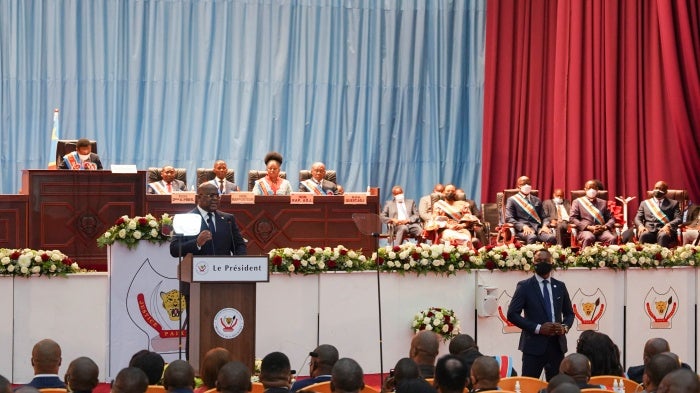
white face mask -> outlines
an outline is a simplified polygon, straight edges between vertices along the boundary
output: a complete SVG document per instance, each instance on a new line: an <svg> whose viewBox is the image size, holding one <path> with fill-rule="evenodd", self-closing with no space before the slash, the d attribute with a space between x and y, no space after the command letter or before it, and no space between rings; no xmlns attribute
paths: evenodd
<svg viewBox="0 0 700 393"><path fill-rule="evenodd" d="M554 197L556 198L553 198L554 203L557 204L561 204L563 203L563 199L559 197Z"/></svg>
<svg viewBox="0 0 700 393"><path fill-rule="evenodd" d="M591 188L591 189L586 190L586 195L590 198L595 198L597 195L598 190L594 189Z"/></svg>
<svg viewBox="0 0 700 393"><path fill-rule="evenodd" d="M520 191L524 194L527 195L531 192L532 188L530 184L526 184L520 187Z"/></svg>
<svg viewBox="0 0 700 393"><path fill-rule="evenodd" d="M79 154L79 156L81 160L81 161L85 161L89 159L90 158L90 154L85 155Z"/></svg>
<svg viewBox="0 0 700 393"><path fill-rule="evenodd" d="M395 201L399 202L403 202L404 200L404 194L398 194L394 196L395 200Z"/></svg>

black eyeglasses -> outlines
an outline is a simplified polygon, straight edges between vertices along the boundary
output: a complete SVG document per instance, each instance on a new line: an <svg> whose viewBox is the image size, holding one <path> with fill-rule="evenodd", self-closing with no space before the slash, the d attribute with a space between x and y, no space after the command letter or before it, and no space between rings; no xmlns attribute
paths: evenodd
<svg viewBox="0 0 700 393"><path fill-rule="evenodd" d="M221 196L217 193L212 193L210 194L198 194L199 197L204 197L212 199L219 199L220 197Z"/></svg>

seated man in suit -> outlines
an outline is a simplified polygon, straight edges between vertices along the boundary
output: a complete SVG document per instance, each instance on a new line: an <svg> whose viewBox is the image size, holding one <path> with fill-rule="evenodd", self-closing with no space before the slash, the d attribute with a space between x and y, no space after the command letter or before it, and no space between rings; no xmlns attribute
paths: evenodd
<svg viewBox="0 0 700 393"><path fill-rule="evenodd" d="M568 233L569 215L571 206L570 201L564 198L564 191L558 188L553 191L552 199L550 199L543 201L543 208L548 216L550 217L550 227L555 228L555 233L558 244L564 247L570 247L570 238Z"/></svg>
<svg viewBox="0 0 700 393"><path fill-rule="evenodd" d="M515 230L515 234L518 239L528 244L532 244L538 241L553 244L556 242L556 237L553 232L549 227L549 217L544 210L540 199L530 193L532 189L530 177L522 176L516 181L516 187L520 191L507 199L506 204L506 210L505 219L506 223L512 224Z"/></svg>
<svg viewBox="0 0 700 393"><path fill-rule="evenodd" d="M499 390L498 385L500 378L500 371L498 367L498 362L493 357L483 356L475 359L470 371L469 379L470 393L474 393L492 390Z"/></svg>
<svg viewBox="0 0 700 393"><path fill-rule="evenodd" d="M90 393L96 388L99 383L98 377L99 375L99 369L96 363L91 359L87 357L79 357L71 362L67 370L65 377L65 383L69 388L71 392L80 393Z"/></svg>
<svg viewBox="0 0 700 393"><path fill-rule="evenodd" d="M606 244L616 244L616 236L611 232L614 230L615 218L607 207L607 201L597 198L599 186L595 180L590 180L585 183L584 188L586 192L586 196L580 197L572 202L570 221L578 229L577 240L581 243L582 247L586 247L598 242Z"/></svg>
<svg viewBox="0 0 700 393"><path fill-rule="evenodd" d="M162 167L160 172L161 180L159 181L149 183L147 189L147 194L154 194L165 195L172 194L173 191L186 191L186 186L183 181L175 179L176 172L174 167L167 165Z"/></svg>
<svg viewBox="0 0 700 393"><path fill-rule="evenodd" d="M684 224L686 225L686 229L683 233L683 244L693 244L698 245L700 238L700 205L696 204L691 204L688 208L686 218Z"/></svg>
<svg viewBox="0 0 700 393"><path fill-rule="evenodd" d="M295 381L290 390L294 392L316 383L330 381L332 368L339 359L339 354L337 348L332 345L326 344L321 344L308 354L311 358L309 366L310 378Z"/></svg>
<svg viewBox="0 0 700 393"><path fill-rule="evenodd" d="M324 178L326 174L326 168L324 163L320 162L314 162L312 165L310 170L312 177L301 182L300 181L299 190L301 192L311 192L317 195L342 195L343 193L342 187L337 186L336 184Z"/></svg>
<svg viewBox="0 0 700 393"><path fill-rule="evenodd" d="M207 182L213 185L218 189L219 195L228 194L232 192L240 191L240 188L234 183L227 180L226 177L228 170L226 162L222 160L217 160L214 164L213 171L215 174L215 178Z"/></svg>
<svg viewBox="0 0 700 393"><path fill-rule="evenodd" d="M443 198L444 198L444 194L445 186L438 182L434 187L432 193L424 196L420 198L419 203L419 215L424 224L432 220L434 216L433 207L434 202Z"/></svg>
<svg viewBox="0 0 700 393"><path fill-rule="evenodd" d="M402 186L394 186L392 189L393 199L386 202L381 213L382 222L393 224L395 233L394 241L394 245L400 245L403 241L404 237L409 234L415 237L420 237L423 230L421 226L416 206L413 200L409 199L405 199Z"/></svg>
<svg viewBox="0 0 700 393"><path fill-rule="evenodd" d="M103 169L103 166L98 155L91 152L91 141L85 138L82 138L77 141L76 147L76 151L67 154L63 156L63 160L60 162L59 169L82 170L90 170Z"/></svg>
<svg viewBox="0 0 700 393"><path fill-rule="evenodd" d="M62 360L61 353L61 348L58 343L50 339L43 339L34 345L32 350L31 361L34 371L35 376L27 385L37 389L50 388L66 388L65 383L58 377L58 373Z"/></svg>
<svg viewBox="0 0 700 393"><path fill-rule="evenodd" d="M659 181L654 185L653 197L641 202L635 220L638 238L641 243L657 243L664 247L670 247L676 243L676 232L678 226L682 220L678 202L665 197L669 186L663 181Z"/></svg>

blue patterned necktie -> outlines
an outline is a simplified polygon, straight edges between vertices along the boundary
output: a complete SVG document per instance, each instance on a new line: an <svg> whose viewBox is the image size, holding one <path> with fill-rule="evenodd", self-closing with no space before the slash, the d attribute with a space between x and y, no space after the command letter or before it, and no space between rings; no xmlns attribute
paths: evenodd
<svg viewBox="0 0 700 393"><path fill-rule="evenodd" d="M543 280L543 295L545 307L547 311L548 317L548 321L551 322L553 321L552 314L552 305L550 299L550 295L548 287L549 282L547 281L549 280Z"/></svg>

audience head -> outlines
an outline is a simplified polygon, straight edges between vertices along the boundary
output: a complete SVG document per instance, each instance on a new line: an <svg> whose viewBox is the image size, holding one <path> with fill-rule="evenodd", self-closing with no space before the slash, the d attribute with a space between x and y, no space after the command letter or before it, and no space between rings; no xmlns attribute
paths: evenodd
<svg viewBox="0 0 700 393"><path fill-rule="evenodd" d="M690 370L685 368L681 368L671 372L664 377L658 387L657 393L700 393L700 382L697 374Z"/></svg>
<svg viewBox="0 0 700 393"><path fill-rule="evenodd" d="M399 383L396 387L396 393L435 393L438 391L426 381L420 377L415 379L405 380Z"/></svg>
<svg viewBox="0 0 700 393"><path fill-rule="evenodd" d="M332 370L330 388L331 386L331 391L341 393L356 393L364 388L363 371L359 364L355 360L348 358L342 358L337 361Z"/></svg>
<svg viewBox="0 0 700 393"><path fill-rule="evenodd" d="M559 369L560 373L571 376L578 384L587 383L591 375L591 368L589 359L585 355L578 353L574 353L565 357L560 364L560 368Z"/></svg>
<svg viewBox="0 0 700 393"><path fill-rule="evenodd" d="M200 367L200 376L205 386L209 388L213 388L217 380L217 377L222 366L226 364L232 360L232 355L226 348L217 347L209 350L205 355Z"/></svg>
<svg viewBox="0 0 700 393"><path fill-rule="evenodd" d="M289 358L284 353L278 352L271 352L262 359L260 374L260 381L266 388L275 387L290 387L292 374Z"/></svg>
<svg viewBox="0 0 700 393"><path fill-rule="evenodd" d="M163 381L163 386L169 391L179 389L193 389L195 384L194 378L195 378L193 367L186 361L182 360L174 360L168 364L164 372Z"/></svg>
<svg viewBox="0 0 700 393"><path fill-rule="evenodd" d="M457 355L466 352L474 350L478 350L478 346L477 346L475 341L470 335L466 334L458 334L450 341L449 346L449 353L453 355Z"/></svg>
<svg viewBox="0 0 700 393"><path fill-rule="evenodd" d="M670 352L670 346L667 340L660 338L652 338L647 340L644 347L643 356L643 361L645 366L653 356L660 353L666 352Z"/></svg>
<svg viewBox="0 0 700 393"><path fill-rule="evenodd" d="M99 369L96 363L91 359L87 357L80 357L73 360L69 365L66 373L64 379L65 384L70 388L70 391L91 391L99 384Z"/></svg>
<svg viewBox="0 0 700 393"><path fill-rule="evenodd" d="M199 207L208 212L214 212L218 209L220 200L219 192L217 187L209 182L206 182L201 184L198 188L196 197L196 201Z"/></svg>
<svg viewBox="0 0 700 393"><path fill-rule="evenodd" d="M43 339L35 344L32 350L31 362L35 374L57 374L59 370L62 361L61 354L61 348L58 343L50 339Z"/></svg>
<svg viewBox="0 0 700 393"><path fill-rule="evenodd" d="M403 358L398 361L394 367L394 384L397 385L403 381L414 379L421 379L420 371L416 363L412 359L408 358Z"/></svg>
<svg viewBox="0 0 700 393"><path fill-rule="evenodd" d="M443 184L439 183L438 183L434 186L433 191L433 193L438 194L443 194L445 190L445 186Z"/></svg>
<svg viewBox="0 0 700 393"><path fill-rule="evenodd" d="M334 346L327 344L322 344L317 347L311 352L309 354L311 358L309 367L310 369L310 377L316 377L320 375L330 375L333 367L340 357L338 351Z"/></svg>
<svg viewBox="0 0 700 393"><path fill-rule="evenodd" d="M517 179L516 183L516 187L521 193L525 195L529 195L532 189L531 182L530 178L527 176L522 176Z"/></svg>
<svg viewBox="0 0 700 393"><path fill-rule="evenodd" d="M11 393L12 389L11 388L11 384L8 379L1 375L0 376L0 393Z"/></svg>
<svg viewBox="0 0 700 393"><path fill-rule="evenodd" d="M454 355L447 355L440 358L436 363L434 380L438 390L443 393L453 392L456 393L462 393L465 387L467 377L469 377L466 366L460 358Z"/></svg>
<svg viewBox="0 0 700 393"><path fill-rule="evenodd" d="M214 175L215 173L216 178L225 180L228 172L227 163L223 160L217 160L214 164L213 169Z"/></svg>
<svg viewBox="0 0 700 393"><path fill-rule="evenodd" d="M144 371L136 367L128 367L121 370L114 379L111 390L112 393L145 393L149 384L148 378Z"/></svg>
<svg viewBox="0 0 700 393"><path fill-rule="evenodd" d="M77 151L79 155L89 155L91 152L91 143L89 139L85 138L81 138L77 141L76 146L76 151Z"/></svg>
<svg viewBox="0 0 700 393"><path fill-rule="evenodd" d="M654 355L644 367L643 382L646 391L656 391L663 378L671 372L680 368L681 366L678 358L669 352L665 352Z"/></svg>
<svg viewBox="0 0 700 393"><path fill-rule="evenodd" d="M496 359L490 356L481 356L476 359L472 365L470 373L470 379L473 389L489 389L496 388L500 380L500 371L498 363Z"/></svg>
<svg viewBox="0 0 700 393"><path fill-rule="evenodd" d="M158 353L147 350L142 350L135 353L130 360L129 367L135 367L141 369L146 374L149 384L154 385L158 384L161 380L165 364L163 357Z"/></svg>
<svg viewBox="0 0 700 393"><path fill-rule="evenodd" d="M551 393L579 393L582 391L581 390L577 384L573 383L567 382L561 384L549 391Z"/></svg>
<svg viewBox="0 0 700 393"><path fill-rule="evenodd" d="M422 330L414 335L411 341L409 356L417 365L435 365L435 359L439 351L439 338L437 334L428 330Z"/></svg>
<svg viewBox="0 0 700 393"><path fill-rule="evenodd" d="M242 393L252 391L251 374L247 367L242 362L236 361L232 361L223 365L219 371L216 381L216 387L217 391L227 393Z"/></svg>
<svg viewBox="0 0 700 393"><path fill-rule="evenodd" d="M591 376L606 375L615 375L620 376L624 375L624 371L620 361L620 354L619 349L610 338L608 335L591 330L583 332L580 336L577 344L576 351L581 354L585 355L590 361L591 365Z"/></svg>
<svg viewBox="0 0 700 393"><path fill-rule="evenodd" d="M176 172L174 167L169 165L166 165L161 168L160 174L163 181L167 183L171 183L175 178L175 176Z"/></svg>
<svg viewBox="0 0 700 393"><path fill-rule="evenodd" d="M564 374L559 373L555 376L549 381L546 389L548 393L551 393L554 389L563 384L567 383L572 384L578 388L575 380L571 376Z"/></svg>
<svg viewBox="0 0 700 393"><path fill-rule="evenodd" d="M322 162L316 162L312 164L310 171L313 179L319 182L323 180L326 174L326 168L324 163Z"/></svg>

